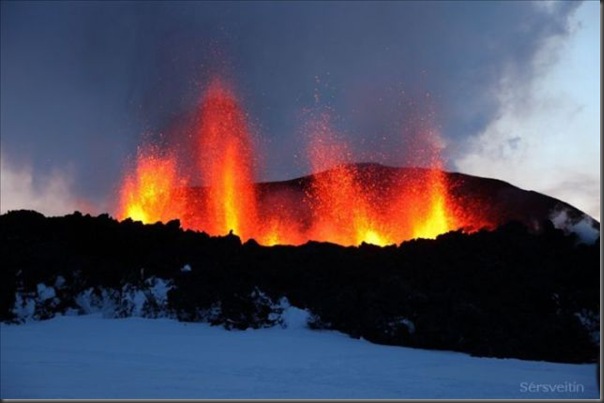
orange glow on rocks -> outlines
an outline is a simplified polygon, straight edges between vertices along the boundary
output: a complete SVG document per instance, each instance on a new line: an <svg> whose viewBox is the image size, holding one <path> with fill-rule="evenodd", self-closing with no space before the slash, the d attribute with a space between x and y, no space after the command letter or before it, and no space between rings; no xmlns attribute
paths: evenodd
<svg viewBox="0 0 604 403"><path fill-rule="evenodd" d="M339 139L330 126L328 115L323 115L310 125L310 141L308 155L314 175L308 180L258 184L254 175L255 152L243 109L231 87L221 79L213 79L200 101L197 124L193 129L194 147L188 147L196 156L197 164L184 175L179 175L176 159L171 151L161 155L156 147L148 146L139 151L134 172L126 174L120 191L119 218L130 218L148 223L179 218L184 228L206 232L211 235L226 235L231 231L245 241L252 238L264 245L290 244L299 245L311 240L329 242L349 246L364 243L379 245L395 244L414 238L434 238L440 234L461 228L481 228L481 222L451 198L446 176L443 171L438 148L428 140L422 147L428 168L411 168L400 171L379 170L369 164L350 164L350 152L343 140ZM417 134L429 139L435 136L434 131ZM192 177L201 177L201 185L190 183Z"/></svg>

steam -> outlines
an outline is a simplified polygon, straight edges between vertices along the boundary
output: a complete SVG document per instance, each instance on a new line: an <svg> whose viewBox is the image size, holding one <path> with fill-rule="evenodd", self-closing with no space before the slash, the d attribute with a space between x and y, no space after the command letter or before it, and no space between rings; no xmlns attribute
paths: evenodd
<svg viewBox="0 0 604 403"><path fill-rule="evenodd" d="M23 209L34 210L49 216L59 216L74 212L82 203L78 203L71 190L74 176L67 170L54 170L49 174L42 177L35 177L31 166L18 166L10 165L6 157L2 154L0 165L0 213L5 213L9 211Z"/></svg>
<svg viewBox="0 0 604 403"><path fill-rule="evenodd" d="M584 215L579 219L572 219L564 208L563 210L554 211L550 217L550 219L556 228L563 230L566 234L574 233L579 237L580 241L586 244L593 244L598 238L600 234L599 228L595 228L595 223L592 219L585 215Z"/></svg>

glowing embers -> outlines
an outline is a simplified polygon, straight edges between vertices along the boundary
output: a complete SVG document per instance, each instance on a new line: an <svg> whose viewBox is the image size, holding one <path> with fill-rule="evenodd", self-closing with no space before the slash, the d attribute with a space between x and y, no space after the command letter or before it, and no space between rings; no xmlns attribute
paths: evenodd
<svg viewBox="0 0 604 403"><path fill-rule="evenodd" d="M205 231L211 234L222 235L232 231L245 239L252 237L257 230L257 213L253 171L253 151L244 114L233 93L222 81L215 79L208 88L202 100L198 136L198 146L197 153L202 180L208 190L205 211L199 225Z"/></svg>
<svg viewBox="0 0 604 403"><path fill-rule="evenodd" d="M344 245L357 245L363 242L372 243L381 245L387 243L374 209L370 206L366 191L358 179L354 166L345 164L349 156L349 152L343 141L339 140L331 128L328 115L322 115L311 127L311 141L309 152L312 167L315 173L333 165L337 166L314 176L310 194L313 217L313 224L308 235L310 239L333 242Z"/></svg>
<svg viewBox="0 0 604 403"><path fill-rule="evenodd" d="M445 174L437 169L410 168L405 170L389 169L378 165L366 166L359 164L343 164L331 170L314 175L312 190L307 194L313 215L313 225L306 235L309 239L333 242L345 245L357 245L363 242L378 245L389 245L415 238L434 238L438 235L458 228L459 220L455 215L454 204L449 196Z"/></svg>
<svg viewBox="0 0 604 403"><path fill-rule="evenodd" d="M329 126L328 117L322 116L313 129L310 154L313 169L317 172L325 167L337 165L336 168L315 175L310 196L313 214L313 224L308 234L310 239L334 242L344 245L357 245L363 242L378 245L387 245L418 237L431 238L456 228L456 222L449 207L450 202L443 172L439 169L414 169L409 177L383 179L378 176L360 172L359 165L343 164L348 159L349 153L344 143L338 140ZM432 163L439 166L438 153L433 151Z"/></svg>
<svg viewBox="0 0 604 403"><path fill-rule="evenodd" d="M131 218L144 223L164 222L182 217L185 213L186 203L184 196L186 182L179 177L177 170L176 158L171 154L162 155L156 146L149 145L138 148L134 172L125 176L120 191L118 214L119 219Z"/></svg>
<svg viewBox="0 0 604 403"><path fill-rule="evenodd" d="M357 179L355 167L348 165L341 165L316 177L313 186L313 197L316 203L315 212L315 224L312 230L313 239L328 241L346 245L357 245L363 242L381 245L392 243L386 236L380 217L376 213L375 209L371 208L365 191Z"/></svg>

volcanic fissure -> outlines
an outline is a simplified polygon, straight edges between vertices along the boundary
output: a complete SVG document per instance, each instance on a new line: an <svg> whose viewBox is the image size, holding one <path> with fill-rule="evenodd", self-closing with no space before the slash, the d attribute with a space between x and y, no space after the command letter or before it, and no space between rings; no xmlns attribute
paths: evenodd
<svg viewBox="0 0 604 403"><path fill-rule="evenodd" d="M151 143L143 144L138 151L135 167L125 175L120 190L117 217L150 223L180 219L183 228L207 232L211 235L224 235L232 231L244 240L253 239L264 245L286 244L299 245L311 240L330 242L348 246L366 243L384 246L416 238L432 238L452 230L462 229L470 231L489 226L489 222L451 196L447 179L443 173L440 151L435 144L421 145L429 148L427 169L413 170L414 174L396 177L378 184L359 170L357 165L343 163L350 154L346 144L337 138L325 114L312 123L307 155L315 174L301 197L285 189L265 196L255 180L254 165L257 152L254 148L244 111L231 86L220 78L214 78L205 91L190 131L193 135L193 148L196 162L194 166L182 169L177 151L171 149L165 150ZM200 178L204 187L193 187L193 178ZM431 138L438 134L428 129L424 137Z"/></svg>

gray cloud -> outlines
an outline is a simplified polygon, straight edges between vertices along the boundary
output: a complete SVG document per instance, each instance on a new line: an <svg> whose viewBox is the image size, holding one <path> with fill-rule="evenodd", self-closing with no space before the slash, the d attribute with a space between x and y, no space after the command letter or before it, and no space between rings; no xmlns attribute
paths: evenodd
<svg viewBox="0 0 604 403"><path fill-rule="evenodd" d="M569 19L579 3L558 1L552 6L523 2L71 2L2 3L1 30L1 137L3 152L14 160L30 159L34 174L69 164L74 167L73 191L89 199L110 198L126 157L132 154L143 133L165 131L194 108L209 74L218 71L230 77L237 87L265 152L262 180L286 179L309 172L303 157L303 110L316 106L315 95L320 94L320 104L334 109L337 128L348 135L352 149L363 159L379 156L383 163L405 164L405 137L422 126L422 118L439 127L448 146L446 155L451 159L466 152L466 140L481 132L499 114L501 77L505 74L509 85L524 86L547 66L535 64L535 54L552 38L566 38Z"/></svg>

